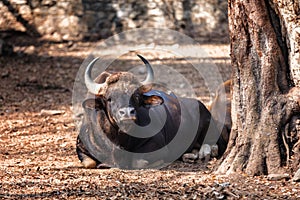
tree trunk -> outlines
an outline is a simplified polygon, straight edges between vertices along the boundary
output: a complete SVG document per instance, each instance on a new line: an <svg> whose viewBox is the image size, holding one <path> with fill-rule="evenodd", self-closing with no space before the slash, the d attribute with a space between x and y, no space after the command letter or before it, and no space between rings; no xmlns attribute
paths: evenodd
<svg viewBox="0 0 300 200"><path fill-rule="evenodd" d="M229 24L231 44L231 55L233 70L232 115L233 125L227 150L224 155L222 162L217 171L221 173L232 173L236 171L241 171L252 175L256 175L286 172L288 168L293 171L299 166L300 132L299 128L300 120L300 54L299 50L300 44L300 22L299 17L300 9L299 0L229 0ZM290 167L293 160L294 168Z"/></svg>

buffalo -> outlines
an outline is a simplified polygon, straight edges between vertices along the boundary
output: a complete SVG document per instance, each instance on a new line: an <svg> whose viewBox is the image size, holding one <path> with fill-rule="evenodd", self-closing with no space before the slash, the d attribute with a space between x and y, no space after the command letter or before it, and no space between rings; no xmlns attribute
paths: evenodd
<svg viewBox="0 0 300 200"><path fill-rule="evenodd" d="M161 89L156 89L154 81L154 72L149 62L140 55L138 55L145 65L147 71L147 75L145 80L141 82L135 75L129 72L111 72L103 71L94 81L91 77L91 71L98 58L90 62L85 71L85 84L88 90L88 94L86 99L82 104L84 111L84 117L77 140L76 148L77 154L84 167L89 168L104 168L108 167L131 168L147 168L158 167L170 163L196 148L200 149L202 144L209 145L213 145L217 144L219 156L225 151L226 145L223 140L209 111L200 101L192 98L187 98L177 97L174 93ZM204 154L201 150L199 154Z"/></svg>

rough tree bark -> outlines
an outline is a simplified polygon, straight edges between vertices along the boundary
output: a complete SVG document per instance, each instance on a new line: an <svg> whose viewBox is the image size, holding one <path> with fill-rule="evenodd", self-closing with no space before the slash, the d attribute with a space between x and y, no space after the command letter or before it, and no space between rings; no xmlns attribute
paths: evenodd
<svg viewBox="0 0 300 200"><path fill-rule="evenodd" d="M231 55L233 70L232 113L233 125L227 150L217 171L219 173L232 173L236 171L246 172L251 175L258 175L276 173L292 172L299 167L300 153L300 132L299 128L300 120L300 54L299 50L300 44L300 6L299 0L229 0L229 24L231 44Z"/></svg>

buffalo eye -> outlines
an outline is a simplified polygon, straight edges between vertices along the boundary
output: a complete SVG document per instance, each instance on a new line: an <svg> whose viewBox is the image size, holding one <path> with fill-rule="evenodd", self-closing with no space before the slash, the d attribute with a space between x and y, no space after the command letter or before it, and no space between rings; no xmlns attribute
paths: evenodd
<svg viewBox="0 0 300 200"><path fill-rule="evenodd" d="M93 110L95 109L97 110L103 108L103 105L100 99L87 99L83 101L82 106L85 109L89 109Z"/></svg>
<svg viewBox="0 0 300 200"><path fill-rule="evenodd" d="M132 100L135 105L139 105L140 103L140 95L138 94L133 94L132 96Z"/></svg>

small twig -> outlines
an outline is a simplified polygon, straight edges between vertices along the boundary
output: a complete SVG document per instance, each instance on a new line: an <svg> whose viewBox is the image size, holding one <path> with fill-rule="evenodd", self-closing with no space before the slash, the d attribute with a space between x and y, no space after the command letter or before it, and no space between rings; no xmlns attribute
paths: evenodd
<svg viewBox="0 0 300 200"><path fill-rule="evenodd" d="M42 109L40 112L40 114L45 116L48 115L60 115L65 113L65 111L63 110L48 110Z"/></svg>

